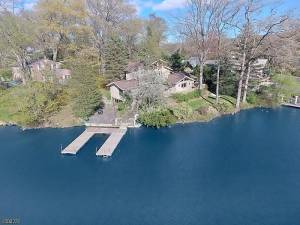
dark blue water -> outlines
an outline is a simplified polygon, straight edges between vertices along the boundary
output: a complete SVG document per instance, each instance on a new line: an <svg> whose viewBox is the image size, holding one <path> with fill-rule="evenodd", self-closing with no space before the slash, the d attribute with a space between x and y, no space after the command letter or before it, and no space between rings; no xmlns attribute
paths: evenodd
<svg viewBox="0 0 300 225"><path fill-rule="evenodd" d="M104 160L95 156L95 151L105 140L106 136L98 136L92 139L77 156L61 156L60 145L67 146L84 128L31 130L23 131L15 127L0 128L0 219L9 218L20 218L21 224L32 225L93 225L97 224L108 225L300 225L300 110L288 108L274 109L257 109L245 111L235 116L226 116L207 123L197 123L186 125L178 125L171 128L159 129L142 128L129 130L110 160Z"/></svg>

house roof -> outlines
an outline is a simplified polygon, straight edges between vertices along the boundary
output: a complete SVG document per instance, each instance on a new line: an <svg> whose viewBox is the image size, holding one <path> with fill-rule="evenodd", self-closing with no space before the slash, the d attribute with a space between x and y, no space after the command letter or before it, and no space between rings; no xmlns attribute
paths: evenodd
<svg viewBox="0 0 300 225"><path fill-rule="evenodd" d="M174 86L181 81L186 78L193 81L195 80L191 78L184 73L180 72L176 72L178 73L171 73L168 77L168 78L167 82L169 86Z"/></svg>
<svg viewBox="0 0 300 225"><path fill-rule="evenodd" d="M130 80L122 80L111 82L111 83L107 85L109 87L113 85L117 87L118 88L123 91L127 91L137 88L138 84L138 81L134 79Z"/></svg>
<svg viewBox="0 0 300 225"><path fill-rule="evenodd" d="M144 68L144 63L142 62L131 62L129 63L128 64L126 68L125 71L126 72L130 73L138 71L140 69Z"/></svg>
<svg viewBox="0 0 300 225"><path fill-rule="evenodd" d="M156 61L155 61L150 65L153 67L160 67L160 66L165 68L166 69L170 70L171 72L172 70L169 66L168 68L168 63L165 61L161 59L160 59Z"/></svg>
<svg viewBox="0 0 300 225"><path fill-rule="evenodd" d="M200 62L198 57L191 57L187 60L192 67L197 67L195 66L200 65ZM206 65L215 65L217 64L217 60L207 60L203 63Z"/></svg>

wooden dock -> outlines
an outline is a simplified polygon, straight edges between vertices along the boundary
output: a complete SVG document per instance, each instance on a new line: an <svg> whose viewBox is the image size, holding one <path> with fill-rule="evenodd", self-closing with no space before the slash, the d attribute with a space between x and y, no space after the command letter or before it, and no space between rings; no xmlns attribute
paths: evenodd
<svg viewBox="0 0 300 225"><path fill-rule="evenodd" d="M110 157L113 153L119 143L124 135L125 135L126 131L127 130L122 130L124 131L112 133L110 136L97 152L96 155L99 156L106 157Z"/></svg>
<svg viewBox="0 0 300 225"><path fill-rule="evenodd" d="M90 132L86 130L79 136L69 145L60 153L65 154L70 154L75 155L90 139L95 133L94 132Z"/></svg>
<svg viewBox="0 0 300 225"><path fill-rule="evenodd" d="M81 148L96 134L110 134L109 138L105 141L101 148L97 151L96 155L99 156L107 157L112 155L115 149L118 145L124 135L126 134L127 128L107 127L87 127L85 131L79 136L60 153L65 154L69 154L76 155Z"/></svg>
<svg viewBox="0 0 300 225"><path fill-rule="evenodd" d="M281 105L288 107L299 108L300 110L300 104L299 104L285 103Z"/></svg>

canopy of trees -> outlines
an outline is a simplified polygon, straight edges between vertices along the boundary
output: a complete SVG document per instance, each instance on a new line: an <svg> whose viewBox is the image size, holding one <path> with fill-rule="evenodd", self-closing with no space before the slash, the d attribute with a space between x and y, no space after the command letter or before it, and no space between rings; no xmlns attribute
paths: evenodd
<svg viewBox="0 0 300 225"><path fill-rule="evenodd" d="M62 63L65 68L72 70L73 78L66 88L70 98L74 101L72 107L76 115L85 119L102 105L102 96L99 90L113 80L124 78L124 70L129 62L142 62L148 67L154 61L162 58L169 62L169 66L176 72L188 71L197 81L199 89L207 87L209 91L216 94L215 102L219 104L220 96L225 94L236 98L236 112L247 102L249 92L251 95L260 85L259 80L262 79L257 71L257 59L262 58L268 60L267 67L271 74L278 74L282 76L288 74L299 75L300 65L300 24L299 19L276 9L275 4L267 4L262 0L245 0L241 1L227 0L187 0L185 8L178 16L178 21L175 25L181 39L178 43L167 43L170 39L174 40L175 33L168 33L168 22L153 13L146 18L139 17L135 7L127 0L38 0L33 8L29 10L22 9L21 4L16 4L17 0L0 0L0 77L10 78L11 74L11 68L15 66L21 68L23 84L31 85L31 75L30 64L39 59L45 58ZM147 104L149 108L163 102L164 96L155 76L148 74L141 82L137 95L137 104L141 109ZM272 81L275 87L282 87L282 80L289 80L289 76L280 79L276 75ZM198 65L194 68L187 63L187 59L193 56L198 60ZM288 97L294 94L285 87L280 89ZM215 65L207 65L207 60L213 60ZM37 85L31 86L40 89Z"/></svg>

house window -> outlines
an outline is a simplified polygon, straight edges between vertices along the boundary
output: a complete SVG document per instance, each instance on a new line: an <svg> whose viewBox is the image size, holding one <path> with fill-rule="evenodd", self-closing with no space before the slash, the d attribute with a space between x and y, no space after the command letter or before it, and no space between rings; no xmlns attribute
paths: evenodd
<svg viewBox="0 0 300 225"><path fill-rule="evenodd" d="M184 88L188 85L186 83L182 83L181 86L183 88Z"/></svg>

